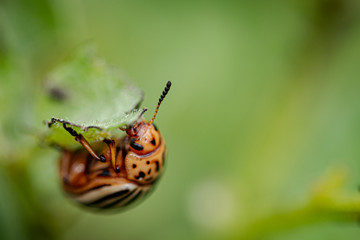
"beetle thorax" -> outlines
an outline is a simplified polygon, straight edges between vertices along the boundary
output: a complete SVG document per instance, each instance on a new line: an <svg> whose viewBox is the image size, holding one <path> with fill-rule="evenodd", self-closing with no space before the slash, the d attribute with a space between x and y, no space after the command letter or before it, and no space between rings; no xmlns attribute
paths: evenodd
<svg viewBox="0 0 360 240"><path fill-rule="evenodd" d="M160 175L162 168L165 149L164 143L159 132L155 129L154 125L150 125L142 121L142 122L130 127L127 131L128 136L130 140L129 148L130 150L127 155L125 159L125 166L129 180L135 181L141 184L148 184L152 182Z"/></svg>

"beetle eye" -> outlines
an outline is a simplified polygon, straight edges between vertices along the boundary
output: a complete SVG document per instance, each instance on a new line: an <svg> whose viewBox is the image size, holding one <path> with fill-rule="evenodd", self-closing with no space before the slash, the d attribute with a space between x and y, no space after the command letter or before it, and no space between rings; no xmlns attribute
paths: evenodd
<svg viewBox="0 0 360 240"><path fill-rule="evenodd" d="M130 144L130 146L134 149L139 151L143 150L143 146L135 142L135 139L131 139Z"/></svg>

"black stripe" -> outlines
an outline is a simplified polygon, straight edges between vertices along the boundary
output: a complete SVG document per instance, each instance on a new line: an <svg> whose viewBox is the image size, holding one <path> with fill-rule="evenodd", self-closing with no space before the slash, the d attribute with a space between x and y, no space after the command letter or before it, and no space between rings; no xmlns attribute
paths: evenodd
<svg viewBox="0 0 360 240"><path fill-rule="evenodd" d="M142 192L142 190L140 190L135 196L124 205L122 207L128 206L129 205L135 201L140 195Z"/></svg>
<svg viewBox="0 0 360 240"><path fill-rule="evenodd" d="M104 185L99 185L85 191L80 194L84 194L90 192L94 190L99 189L106 186L111 186L111 184L102 184Z"/></svg>
<svg viewBox="0 0 360 240"><path fill-rule="evenodd" d="M100 208L110 208L114 206L123 201L124 201L134 193L137 189L134 189L134 190L122 197L118 199L113 202L106 205Z"/></svg>
<svg viewBox="0 0 360 240"><path fill-rule="evenodd" d="M123 195L128 193L129 191L129 189L125 189L127 190L122 190L111 194L101 198L89 203L84 203L82 204L87 205L89 206L98 204L109 199L115 198L116 197L123 196Z"/></svg>

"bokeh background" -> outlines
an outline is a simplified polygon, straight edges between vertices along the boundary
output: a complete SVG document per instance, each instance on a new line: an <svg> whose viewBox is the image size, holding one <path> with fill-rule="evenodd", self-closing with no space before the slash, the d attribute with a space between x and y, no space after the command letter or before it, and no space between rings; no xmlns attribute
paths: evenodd
<svg viewBox="0 0 360 240"><path fill-rule="evenodd" d="M158 1L2 0L0 6L0 239L359 239L360 228L356 220L359 216L360 200L356 189L360 182L360 2L356 0L186 1ZM87 41L92 41L98 48L98 52L112 64L123 69L136 85L145 91L144 106L153 109L167 79L173 82L172 90L162 106L156 121L168 144L168 163L166 171L156 191L139 206L119 214L105 215L88 212L72 204L62 193L57 171L59 153L38 141L37 133L26 127L31 123L41 125L41 111L34 100L42 89L45 76L78 46Z"/></svg>

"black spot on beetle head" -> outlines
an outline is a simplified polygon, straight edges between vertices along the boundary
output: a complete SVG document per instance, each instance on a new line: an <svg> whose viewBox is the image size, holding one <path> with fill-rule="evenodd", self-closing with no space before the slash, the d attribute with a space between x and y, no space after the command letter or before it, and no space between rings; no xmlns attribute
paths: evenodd
<svg viewBox="0 0 360 240"><path fill-rule="evenodd" d="M133 149L140 151L143 150L143 146L135 142L135 141L134 137L132 140L131 138L130 145Z"/></svg>

